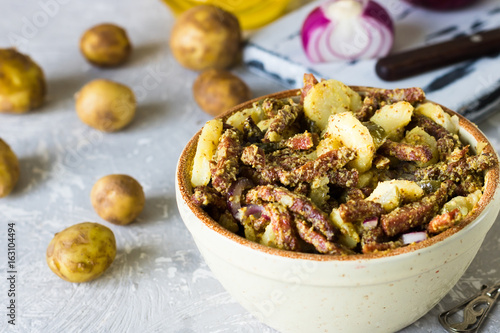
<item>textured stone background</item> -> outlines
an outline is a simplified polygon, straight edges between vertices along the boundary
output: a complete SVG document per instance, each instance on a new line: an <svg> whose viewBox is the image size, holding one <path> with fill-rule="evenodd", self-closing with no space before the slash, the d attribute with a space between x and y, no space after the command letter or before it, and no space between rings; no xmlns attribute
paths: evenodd
<svg viewBox="0 0 500 333"><path fill-rule="evenodd" d="M0 202L0 235L5 235L7 221L16 222L18 259L17 303L18 314L16 327L9 327L1 310L0 332L275 332L253 318L228 295L212 275L196 248L177 211L174 194L174 177L176 161L185 143L210 118L199 110L192 98L191 86L197 74L177 66L168 48L168 37L174 18L159 0L123 1L30 0L16 1L0 0L0 47L16 45L21 51L30 54L45 70L49 90L48 101L42 109L20 116L0 114L0 137L9 143L20 159L22 176L13 194ZM83 220L105 223L116 233L119 254L111 267L99 280L84 284L70 284L60 279L50 271L45 262L45 250L54 233ZM136 92L139 102L137 116L131 125L119 133L103 134L84 126L75 115L73 95L86 83L95 78L109 78L129 85ZM89 199L90 188L98 178L111 173L126 173L136 178L144 187L147 199L145 210L137 222L126 227L114 226L101 220L92 209ZM474 294L481 285L500 281L500 242L497 236L500 232L500 224L496 223L469 269L448 296L426 316L402 331L406 333L441 332L437 316L441 311ZM134 53L129 63L119 69L102 70L91 67L82 58L78 49L79 38L84 30L100 22L114 22L126 28L134 45ZM284 89L277 84L255 76L241 67L234 70L251 86L255 97ZM496 115L480 125L498 150L500 143L500 115ZM6 303L6 255L0 253L0 308ZM486 324L484 332L497 333L500 326L500 307L496 306ZM7 249L6 236L0 238L0 249Z"/></svg>

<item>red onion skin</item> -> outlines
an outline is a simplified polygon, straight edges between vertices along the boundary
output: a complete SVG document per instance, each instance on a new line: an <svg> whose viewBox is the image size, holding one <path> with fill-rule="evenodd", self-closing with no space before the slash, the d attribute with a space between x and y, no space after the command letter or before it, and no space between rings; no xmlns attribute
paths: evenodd
<svg viewBox="0 0 500 333"><path fill-rule="evenodd" d="M377 20L382 22L385 26L387 26L392 33L394 33L394 25L392 20L388 13L381 5L374 1L368 1L368 3L364 10L363 16L371 17Z"/></svg>
<svg viewBox="0 0 500 333"><path fill-rule="evenodd" d="M372 229L376 227L377 227L378 223L378 218L376 217L372 217L374 218L369 218L364 221L363 222L363 227L368 229Z"/></svg>
<svg viewBox="0 0 500 333"><path fill-rule="evenodd" d="M328 24L331 21L325 17L322 8L318 7L310 13L304 22L302 28L302 32L301 36L302 40L302 44L305 49L308 44L311 37L311 33L316 30Z"/></svg>
<svg viewBox="0 0 500 333"><path fill-rule="evenodd" d="M228 208L234 217L236 217L241 206L241 197L244 190L253 187L253 183L246 178L240 178L230 186L228 190L227 203Z"/></svg>
<svg viewBox="0 0 500 333"><path fill-rule="evenodd" d="M412 232L405 234L402 235L402 239L404 244L408 244L420 242L425 240L426 238L427 240L427 233L424 231L418 231L416 232Z"/></svg>
<svg viewBox="0 0 500 333"><path fill-rule="evenodd" d="M471 5L478 0L404 0L407 2L412 4L430 9L438 10L442 11L460 9Z"/></svg>

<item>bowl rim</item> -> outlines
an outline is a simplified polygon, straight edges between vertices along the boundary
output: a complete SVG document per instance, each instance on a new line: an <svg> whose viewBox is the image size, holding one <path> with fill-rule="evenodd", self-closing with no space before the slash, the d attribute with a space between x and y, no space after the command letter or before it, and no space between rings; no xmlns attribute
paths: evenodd
<svg viewBox="0 0 500 333"><path fill-rule="evenodd" d="M182 151L178 163L176 174L176 180L181 197L190 210L205 226L227 239L247 248L266 254L285 258L318 261L360 261L396 257L409 253L429 248L433 245L438 245L444 240L457 233L466 227L474 225L473 221L478 223L482 220L478 218L485 212L488 205L492 202L499 185L500 176L498 155L489 141L477 126L463 116L438 103L427 100L424 102L431 102L442 107L444 111L451 115L456 115L459 120L459 127L474 137L478 143L483 142L487 144L482 151L492 153L495 159L497 167L489 169L485 176L486 180L484 190L475 210L458 224L437 235L423 241L391 250L366 254L358 254L342 255L309 253L290 251L269 247L247 239L226 229L208 215L202 208L197 206L191 201L189 193L193 193L190 181L191 162L195 152L197 142L201 129L191 138ZM258 97L231 108L213 119L221 119L225 122L231 114L251 107L253 103L266 98L275 98L280 99L297 97L300 93L300 89L290 89ZM377 88L361 86L348 86L356 92L368 92Z"/></svg>

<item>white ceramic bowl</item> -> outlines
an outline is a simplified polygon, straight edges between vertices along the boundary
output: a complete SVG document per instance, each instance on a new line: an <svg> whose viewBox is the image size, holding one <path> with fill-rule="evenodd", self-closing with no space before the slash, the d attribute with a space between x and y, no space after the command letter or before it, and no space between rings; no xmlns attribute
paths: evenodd
<svg viewBox="0 0 500 333"><path fill-rule="evenodd" d="M190 201L191 188L189 176L199 131L186 146L178 163L176 179L176 193L178 206L182 219L194 238L198 248L212 271L229 293L250 312L266 324L282 332L391 332L399 330L415 321L426 313L446 295L463 274L477 253L500 208L500 196L498 192L499 170L495 168L487 172L485 190L477 210L459 225L425 241L382 254L343 256L309 254L273 249L247 240L223 228L200 208ZM478 128L460 115L460 138L475 148L479 142L489 142ZM297 96L297 89L258 98L271 97L280 98ZM252 100L230 110L222 116L250 107ZM486 149L497 156L489 144ZM365 89L360 86L353 89Z"/></svg>

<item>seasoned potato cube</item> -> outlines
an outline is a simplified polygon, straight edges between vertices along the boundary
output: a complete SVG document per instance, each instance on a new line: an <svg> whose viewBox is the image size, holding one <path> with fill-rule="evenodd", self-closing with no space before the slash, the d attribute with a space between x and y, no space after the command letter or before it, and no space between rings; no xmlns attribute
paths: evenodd
<svg viewBox="0 0 500 333"><path fill-rule="evenodd" d="M356 244L360 242L360 237L352 223L345 222L340 215L338 209L333 209L330 215L330 220L341 232L344 237L342 238L343 244L351 248L355 248Z"/></svg>
<svg viewBox="0 0 500 333"><path fill-rule="evenodd" d="M365 172L371 168L372 161L376 148L372 137L367 127L366 127L354 116L352 112L345 112L341 113L335 114L329 118L328 126L325 133L325 137L329 138L333 141L342 146L355 150L357 157L347 165L355 168L360 172Z"/></svg>
<svg viewBox="0 0 500 333"><path fill-rule="evenodd" d="M308 92L304 99L304 112L307 117L315 122L318 127L323 131L327 126L330 115L347 111L357 111L362 105L362 103L360 95L347 86L340 82L335 80L327 80L316 84Z"/></svg>
<svg viewBox="0 0 500 333"><path fill-rule="evenodd" d="M406 133L405 137L403 140L403 142L413 145L425 145L430 147L433 156L431 160L426 163L424 163L417 161L416 164L420 167L425 167L437 163L439 160L439 152L437 148L437 142L435 138L427 133L420 127L416 127L410 131Z"/></svg>
<svg viewBox="0 0 500 333"><path fill-rule="evenodd" d="M424 191L414 182L406 180L393 180L389 181L380 182L367 200L373 201L381 204L386 212L391 211L400 206L404 202L412 202L418 200L424 195Z"/></svg>
<svg viewBox="0 0 500 333"><path fill-rule="evenodd" d="M223 125L222 120L218 119L214 119L207 122L203 128L198 141L197 148L193 162L193 166L191 178L191 183L193 187L205 185L209 183L211 176L210 167L210 163L217 147L219 139L222 133Z"/></svg>
<svg viewBox="0 0 500 333"><path fill-rule="evenodd" d="M316 150L317 156L320 156L325 153L332 150L337 149L341 147L341 144L337 141L331 138L325 138L319 142L317 147Z"/></svg>
<svg viewBox="0 0 500 333"><path fill-rule="evenodd" d="M384 106L375 112L375 113L370 120L383 128L390 139L393 140L399 141L403 135L405 126L410 122L413 112L413 107L409 102L401 101L396 103Z"/></svg>
<svg viewBox="0 0 500 333"><path fill-rule="evenodd" d="M444 205L441 213L444 213L452 211L457 208L459 209L462 218L467 215L471 211L472 211L475 206L482 196L482 191L478 190L473 193L470 193L467 197L459 196L455 197L449 201Z"/></svg>
<svg viewBox="0 0 500 333"><path fill-rule="evenodd" d="M458 133L459 125L459 121L457 116L451 116L442 109L439 105L430 102L418 105L420 106L416 106L415 113L423 115L429 118L438 124L442 126L451 133L456 134Z"/></svg>
<svg viewBox="0 0 500 333"><path fill-rule="evenodd" d="M231 115L226 121L226 123L236 128L241 131L243 130L243 125L245 121L250 115L255 123L259 123L263 119L264 115L262 108L255 104L252 108L244 109L246 110L239 111Z"/></svg>

